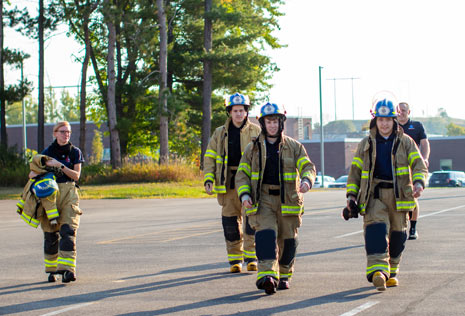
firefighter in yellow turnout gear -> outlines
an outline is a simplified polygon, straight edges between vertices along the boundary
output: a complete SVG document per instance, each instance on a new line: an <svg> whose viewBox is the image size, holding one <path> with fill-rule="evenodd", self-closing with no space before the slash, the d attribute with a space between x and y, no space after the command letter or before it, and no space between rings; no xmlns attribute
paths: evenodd
<svg viewBox="0 0 465 316"><path fill-rule="evenodd" d="M227 254L231 273L241 272L243 260L247 265L247 271L257 271L254 235L255 233L243 215L242 207L237 195L237 190L235 186L235 178L240 159L247 145L259 135L260 127L248 121L248 112L250 104L248 97L238 93L232 95L226 100L225 105L229 116L224 125L217 128L210 139L204 158L204 181L205 189L208 194L217 193L218 202L222 209L222 223L226 244Z"/></svg>
<svg viewBox="0 0 465 316"><path fill-rule="evenodd" d="M297 246L298 229L301 224L301 218L304 210L302 193L307 192L312 186L315 180L316 172L314 164L310 161L304 148L299 142L283 134L285 114L276 104L267 103L261 108L259 121L263 130L258 139L247 146L241 161L236 178L236 185L238 189L238 194L245 208L250 225L256 230L255 238L258 261L258 272L256 284L257 288L265 290L265 294L274 294L277 288L283 290L289 288L289 283L293 273Z"/></svg>
<svg viewBox="0 0 465 316"><path fill-rule="evenodd" d="M19 210L22 203L23 208L20 213L23 219L27 219L32 226L37 227L39 222L44 233L44 254L45 272L49 274L48 282L56 282L56 274L61 274L63 284L76 280L76 237L82 212L79 206L79 195L75 182L80 178L81 165L84 161L81 151L70 143L71 127L68 122L64 121L56 124L53 130L54 142L37 157L40 162L36 164L31 164L31 172L29 176L31 180L50 168L56 171L56 180L58 187L56 194L56 199L50 199L48 204L44 203L44 198L40 199L37 209L34 205L34 211L30 213L31 203L35 204L29 190L25 190L22 200L18 205ZM59 216L50 220L49 205L55 203Z"/></svg>
<svg viewBox="0 0 465 316"><path fill-rule="evenodd" d="M397 121L393 101L387 98L374 101L373 119L370 124L370 135L364 138L358 146L357 150L350 169L347 185L347 208L355 207L352 201L356 201L360 212L363 216L365 245L367 259L366 278L380 291L399 284L397 277L402 253L404 249L407 236L408 212L415 208L415 199L419 197L424 189L427 169L416 144L410 137L404 134Z"/></svg>

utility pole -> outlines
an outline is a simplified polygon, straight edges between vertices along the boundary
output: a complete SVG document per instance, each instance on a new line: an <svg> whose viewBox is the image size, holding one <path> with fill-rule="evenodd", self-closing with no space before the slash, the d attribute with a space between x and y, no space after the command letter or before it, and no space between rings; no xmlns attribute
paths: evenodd
<svg viewBox="0 0 465 316"><path fill-rule="evenodd" d="M28 157L27 156L27 132L26 117L25 100L23 95L22 98L22 113L23 137L23 150L24 158ZM23 59L21 59L21 83L23 83L24 82L23 77Z"/></svg>
<svg viewBox="0 0 465 316"><path fill-rule="evenodd" d="M324 163L324 147L323 126L323 122L322 101L322 93L321 74L322 66L319 66L319 86L320 106L320 150L321 170L321 176L322 178L321 183L321 187L325 188L324 187L324 176L325 172Z"/></svg>
<svg viewBox="0 0 465 316"><path fill-rule="evenodd" d="M335 121L337 120L337 116L336 97L336 80L351 80L352 88L352 120L354 120L354 111L355 113L354 106L354 97L353 80L361 79L359 78L349 77L351 78L330 78L326 80L333 80L334 84L334 98L335 116Z"/></svg>

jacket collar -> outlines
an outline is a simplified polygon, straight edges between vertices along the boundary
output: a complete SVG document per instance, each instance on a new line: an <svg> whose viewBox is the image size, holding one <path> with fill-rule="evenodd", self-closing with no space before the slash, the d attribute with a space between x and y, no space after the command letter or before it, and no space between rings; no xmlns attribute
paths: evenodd
<svg viewBox="0 0 465 316"><path fill-rule="evenodd" d="M280 146L284 145L286 142L286 137L283 132L282 134L281 132L280 141ZM259 137L259 141L264 143L266 139L266 137L263 131L261 131Z"/></svg>
<svg viewBox="0 0 465 316"><path fill-rule="evenodd" d="M224 125L225 130L227 131L229 128L230 124L234 124L232 122L232 118L230 117L228 117ZM245 129L250 123L249 118L247 117L241 128L241 130Z"/></svg>

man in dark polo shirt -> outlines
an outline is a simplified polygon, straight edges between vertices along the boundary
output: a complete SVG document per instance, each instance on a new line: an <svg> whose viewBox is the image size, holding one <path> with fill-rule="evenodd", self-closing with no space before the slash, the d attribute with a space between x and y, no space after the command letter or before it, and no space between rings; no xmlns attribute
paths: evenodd
<svg viewBox="0 0 465 316"><path fill-rule="evenodd" d="M405 134L409 135L415 142L419 148L422 156L424 160L427 168L429 165L430 145L424 128L422 122L414 121L409 118L410 112L410 108L407 102L401 102L398 106L397 111L397 115L398 121L403 129ZM418 238L418 233L416 229L416 223L418 218L419 212L419 205L417 200L417 205L413 212L410 212L410 223L409 240L413 240Z"/></svg>

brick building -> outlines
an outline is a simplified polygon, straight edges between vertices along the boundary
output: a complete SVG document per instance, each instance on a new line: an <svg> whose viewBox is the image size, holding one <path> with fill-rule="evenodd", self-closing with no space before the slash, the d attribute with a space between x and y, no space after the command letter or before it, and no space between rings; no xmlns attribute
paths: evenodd
<svg viewBox="0 0 465 316"><path fill-rule="evenodd" d="M458 136L456 137L435 137L429 138L431 152L429 160L429 172L445 169L465 171L465 136ZM339 140L325 140L324 146L325 162L325 174L336 178L342 175L348 174L357 146L361 139L354 139L346 138ZM321 158L320 141L315 139L313 140L301 140L310 158L316 164L317 172L321 171Z"/></svg>
<svg viewBox="0 0 465 316"><path fill-rule="evenodd" d="M9 146L16 146L18 150L22 150L23 146L23 129L22 125L9 125L7 128L8 142ZM92 154L92 142L94 135L94 130L97 129L102 133L108 131L108 127L104 124L101 125L99 130L93 122L86 122L86 151L85 160L87 161ZM37 124L27 124L26 131L27 148L30 149L37 150ZM70 122L72 132L70 142L79 147L80 126L80 122ZM53 128L56 123L47 123L44 127L44 143L46 148L53 141ZM110 146L109 137L103 136L102 140L105 154L107 152Z"/></svg>

